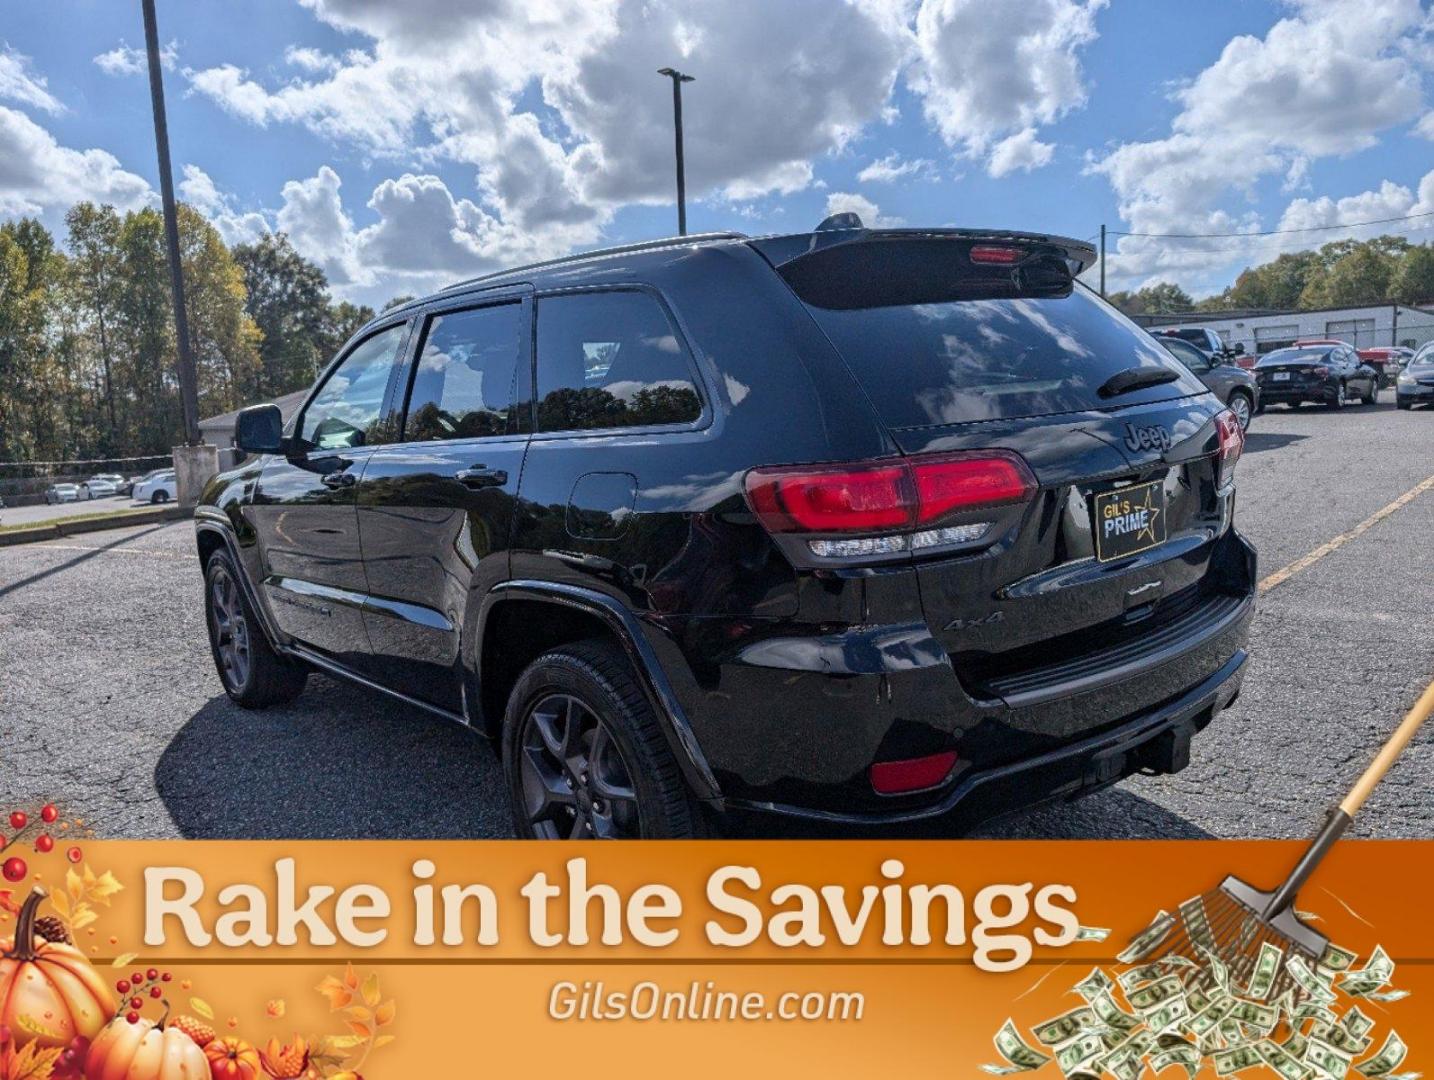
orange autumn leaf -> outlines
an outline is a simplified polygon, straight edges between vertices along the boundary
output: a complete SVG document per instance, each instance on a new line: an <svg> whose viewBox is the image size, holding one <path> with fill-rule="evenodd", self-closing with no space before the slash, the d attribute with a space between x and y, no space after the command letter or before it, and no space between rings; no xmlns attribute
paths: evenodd
<svg viewBox="0 0 1434 1080"><path fill-rule="evenodd" d="M372 1029L367 1025L355 1020L349 1020L347 1023L348 1028L356 1035L363 1039L369 1039L372 1035Z"/></svg>
<svg viewBox="0 0 1434 1080"><path fill-rule="evenodd" d="M49 1080L65 1047L40 1048L37 1043L31 1042L17 1052L9 1049L0 1049L0 1080Z"/></svg>
<svg viewBox="0 0 1434 1080"><path fill-rule="evenodd" d="M379 979L376 973L371 973L363 980L362 989L363 1000L370 1007L377 1005L381 998Z"/></svg>
<svg viewBox="0 0 1434 1080"><path fill-rule="evenodd" d="M379 1006L375 1012L375 1020L379 1027L386 1026L394 1021L396 1013L396 1002L392 999Z"/></svg>
<svg viewBox="0 0 1434 1080"><path fill-rule="evenodd" d="M274 999L269 1001L266 1006L266 1012L269 1017L277 1019L283 1017L286 1012L286 1003L284 999Z"/></svg>
<svg viewBox="0 0 1434 1080"><path fill-rule="evenodd" d="M353 992L344 982L333 976L327 976L316 989L322 995L328 1000L332 1012L350 1006L353 1000Z"/></svg>
<svg viewBox="0 0 1434 1080"><path fill-rule="evenodd" d="M349 989L357 989L359 985L358 976L351 962L345 966L344 983Z"/></svg>

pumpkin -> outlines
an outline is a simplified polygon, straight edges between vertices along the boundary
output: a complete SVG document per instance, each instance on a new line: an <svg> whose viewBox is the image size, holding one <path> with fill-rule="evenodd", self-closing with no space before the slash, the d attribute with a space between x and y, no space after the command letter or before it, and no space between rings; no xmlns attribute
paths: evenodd
<svg viewBox="0 0 1434 1080"><path fill-rule="evenodd" d="M210 1067L204 1051L180 1028L166 1025L163 1019L158 1023L143 1018L134 1023L122 1016L114 1019L103 1029L91 1045L85 1064L85 1080L210 1080Z"/></svg>
<svg viewBox="0 0 1434 1080"><path fill-rule="evenodd" d="M230 1036L216 1039L206 1045L203 1052L207 1056L213 1080L263 1080L265 1075L261 1068L259 1053L253 1046L236 1037Z"/></svg>
<svg viewBox="0 0 1434 1080"><path fill-rule="evenodd" d="M32 1040L41 1048L66 1047L77 1037L93 1040L116 1009L110 990L77 947L47 940L35 933L37 910L47 893L37 886L26 900L19 915L13 940L0 942L0 1028L9 1027L16 1050Z"/></svg>

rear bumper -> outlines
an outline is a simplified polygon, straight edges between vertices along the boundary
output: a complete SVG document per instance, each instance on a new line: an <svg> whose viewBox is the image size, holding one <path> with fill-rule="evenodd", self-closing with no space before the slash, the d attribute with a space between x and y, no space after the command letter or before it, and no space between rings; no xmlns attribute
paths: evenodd
<svg viewBox="0 0 1434 1080"><path fill-rule="evenodd" d="M1291 387L1281 384L1263 384L1260 389L1261 403L1265 405L1296 402L1333 402L1337 396L1337 386L1333 384L1308 384Z"/></svg>
<svg viewBox="0 0 1434 1080"><path fill-rule="evenodd" d="M880 835L894 830L910 833L914 827L942 831L964 828L1006 811L1054 799L1073 799L1098 791L1140 771L1156 774L1176 772L1188 764L1191 740L1239 695L1248 654L1242 647L1210 676L1175 699L1115 727L1028 759L965 775L933 805L887 812L846 813L773 803L727 801L732 816L775 816L819 829L823 826Z"/></svg>

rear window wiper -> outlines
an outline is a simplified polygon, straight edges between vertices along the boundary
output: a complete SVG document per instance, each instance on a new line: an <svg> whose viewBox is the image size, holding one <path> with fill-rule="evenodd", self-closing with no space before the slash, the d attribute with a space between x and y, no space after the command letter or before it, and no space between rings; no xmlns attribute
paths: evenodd
<svg viewBox="0 0 1434 1080"><path fill-rule="evenodd" d="M1137 390L1165 384L1176 381L1180 378L1180 373L1170 368L1139 365L1116 372L1100 386L1098 393L1101 398L1109 398Z"/></svg>

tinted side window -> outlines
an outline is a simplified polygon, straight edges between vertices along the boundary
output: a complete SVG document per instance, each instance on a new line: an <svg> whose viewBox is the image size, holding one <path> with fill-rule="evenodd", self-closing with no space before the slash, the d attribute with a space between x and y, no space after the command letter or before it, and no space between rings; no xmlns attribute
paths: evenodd
<svg viewBox="0 0 1434 1080"><path fill-rule="evenodd" d="M430 320L412 379L404 435L406 441L461 439L508 434L520 345L522 306L518 302L489 307L441 314Z"/></svg>
<svg viewBox="0 0 1434 1080"><path fill-rule="evenodd" d="M691 423L701 416L701 404L688 355L660 304L652 296L635 290L553 296L540 299L537 306L538 431L555 431Z"/></svg>
<svg viewBox="0 0 1434 1080"><path fill-rule="evenodd" d="M310 447L323 450L344 449L390 441L381 413L387 386L405 336L406 324L400 324L374 334L356 346L332 373L305 411L300 436Z"/></svg>
<svg viewBox="0 0 1434 1080"><path fill-rule="evenodd" d="M1198 373L1208 371L1210 366L1203 353L1196 347L1181 339L1175 338L1162 338L1162 343L1168 351L1193 371Z"/></svg>

